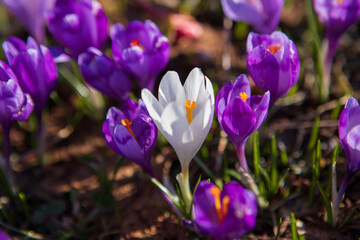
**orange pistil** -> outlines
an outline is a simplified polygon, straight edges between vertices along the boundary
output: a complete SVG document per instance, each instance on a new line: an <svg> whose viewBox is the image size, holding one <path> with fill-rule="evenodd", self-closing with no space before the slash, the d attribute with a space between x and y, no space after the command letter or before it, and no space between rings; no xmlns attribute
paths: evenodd
<svg viewBox="0 0 360 240"><path fill-rule="evenodd" d="M241 92L239 95L241 99L245 102L246 102L246 101L248 97L248 96L245 92Z"/></svg>
<svg viewBox="0 0 360 240"><path fill-rule="evenodd" d="M340 4L344 1L342 0L338 0L337 3L338 4Z"/></svg>
<svg viewBox="0 0 360 240"><path fill-rule="evenodd" d="M193 119L193 113L192 113L197 104L195 101L190 102L190 100L185 100L185 109L187 113L187 118L189 125L190 125Z"/></svg>
<svg viewBox="0 0 360 240"><path fill-rule="evenodd" d="M227 214L228 212L228 207L230 200L229 196L224 196L222 200L222 202L220 197L221 193L221 191L218 186L213 186L212 188L211 186L210 193L214 196L215 200L215 207L217 216L220 223L221 223Z"/></svg>
<svg viewBox="0 0 360 240"><path fill-rule="evenodd" d="M277 43L274 47L274 45L270 45L268 49L267 50L274 55L275 54L277 54L275 53L281 49L281 46L278 44Z"/></svg>
<svg viewBox="0 0 360 240"><path fill-rule="evenodd" d="M140 44L140 40L138 39L136 39L130 42L130 46L137 46L141 48L143 51L144 49L144 47Z"/></svg>
<svg viewBox="0 0 360 240"><path fill-rule="evenodd" d="M121 122L123 126L125 126L129 133L133 136L136 141L137 141L137 139L134 133L130 127L132 123L132 122L127 119L122 119Z"/></svg>

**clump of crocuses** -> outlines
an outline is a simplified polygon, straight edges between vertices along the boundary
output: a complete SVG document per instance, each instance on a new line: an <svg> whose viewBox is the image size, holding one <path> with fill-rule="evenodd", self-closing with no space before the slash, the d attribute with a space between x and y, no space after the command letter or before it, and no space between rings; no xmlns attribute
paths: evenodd
<svg viewBox="0 0 360 240"><path fill-rule="evenodd" d="M279 23L282 11L284 4L284 0L225 0L221 0L223 10L226 16L232 20L237 21L245 22L253 26L255 31L259 33L268 34L274 31L277 27Z"/></svg>
<svg viewBox="0 0 360 240"><path fill-rule="evenodd" d="M107 57L104 53L99 50L95 48L91 47L83 53L79 55L78 59L78 63L82 74L87 83L105 95L116 100L120 103L129 97L129 93L131 89L131 80L127 75L111 58Z"/></svg>
<svg viewBox="0 0 360 240"><path fill-rule="evenodd" d="M247 40L247 65L250 76L258 87L264 91L270 91L271 95L270 103L272 104L279 98L286 95L289 90L298 80L300 73L300 63L296 46L285 34L277 30L270 35L264 34L262 35L250 32Z"/></svg>
<svg viewBox="0 0 360 240"><path fill-rule="evenodd" d="M333 196L334 201L333 204L333 215L334 223L336 223L336 219L340 203L351 178L356 172L360 170L360 106L358 101L354 98L350 98L347 102L344 109L341 113L339 120L339 137L342 145L345 151L347 160L347 171L338 191L337 196Z"/></svg>
<svg viewBox="0 0 360 240"><path fill-rule="evenodd" d="M29 32L39 43L45 43L46 32L44 16L45 11L54 6L55 0L30 0L32 1L26 0L0 0L15 17L20 20Z"/></svg>
<svg viewBox="0 0 360 240"><path fill-rule="evenodd" d="M10 155L10 140L9 136L11 125L13 121L22 121L26 120L29 116L33 109L33 103L31 98L29 94L24 94L18 83L17 77L6 63L0 61L0 122L2 129L4 137L4 163L0 163L4 166L6 174L9 175L11 170L9 157Z"/></svg>
<svg viewBox="0 0 360 240"><path fill-rule="evenodd" d="M46 12L45 16L49 31L57 41L65 47L67 52L71 56L76 58L80 53L84 52L87 48L92 47L99 48L103 47L107 40L108 36L108 19L99 2L95 0L57 0L54 8Z"/></svg>
<svg viewBox="0 0 360 240"><path fill-rule="evenodd" d="M143 89L141 95L145 105L151 117L162 134L173 147L179 159L181 166L181 173L177 177L182 195L184 199L186 207L189 211L191 205L192 199L189 183L189 166L191 161L202 145L210 129L213 120L214 108L214 93L212 85L209 79L203 74L199 68L194 68L190 73L182 87L178 74L175 72L170 71L165 74L160 83L157 100L148 89Z"/></svg>
<svg viewBox="0 0 360 240"><path fill-rule="evenodd" d="M216 240L230 240L237 239L254 228L256 223L257 209L257 203L256 196L250 191L243 188L239 183L232 181L224 185L222 190L214 184L207 181L201 181L197 187L194 197L193 215L195 227L197 231L200 235L209 235Z"/></svg>
<svg viewBox="0 0 360 240"><path fill-rule="evenodd" d="M216 114L221 127L228 135L236 150L241 166L245 172L248 172L248 168L245 153L245 146L247 139L252 133L258 129L267 116L270 98L270 92L267 91L263 96L255 95L251 97L251 90L249 82L246 75L242 74L232 83L231 81L221 88L216 98Z"/></svg>
<svg viewBox="0 0 360 240"><path fill-rule="evenodd" d="M157 75L165 68L169 60L170 54L170 48L168 40L160 31L156 24L150 20L146 20L145 23L135 20L130 22L126 28L120 23L113 25L110 30L110 34L112 41L112 51L114 59L118 62L120 66L124 68L129 74L135 78L141 88L147 88L151 91L153 91Z"/></svg>
<svg viewBox="0 0 360 240"><path fill-rule="evenodd" d="M56 65L50 52L47 47L38 44L32 37L28 37L27 43L16 37L9 37L8 40L3 43L3 47L7 61L17 77L19 84L23 91L31 96L34 102L34 111L38 120L38 136L37 140L38 148L38 154L41 158L43 150L43 143L44 135L42 121L42 112L45 107L51 93L56 88L57 76L57 70Z"/></svg>
<svg viewBox="0 0 360 240"><path fill-rule="evenodd" d="M121 111L115 107L111 107L108 112L104 123L103 124L103 133L108 144L116 153L134 162L144 169L143 170L152 176L153 174L151 163L151 155L156 145L157 135L158 131L155 124L150 117L141 99L140 99L138 103L131 99L129 99L123 103Z"/></svg>
<svg viewBox="0 0 360 240"><path fill-rule="evenodd" d="M339 44L340 39L347 29L358 21L360 16L360 0L313 0L314 7L317 14L319 20L323 23L325 30L325 37L322 46L321 50L322 54L322 83L319 87L320 97L323 101L328 98L330 85L332 61Z"/></svg>

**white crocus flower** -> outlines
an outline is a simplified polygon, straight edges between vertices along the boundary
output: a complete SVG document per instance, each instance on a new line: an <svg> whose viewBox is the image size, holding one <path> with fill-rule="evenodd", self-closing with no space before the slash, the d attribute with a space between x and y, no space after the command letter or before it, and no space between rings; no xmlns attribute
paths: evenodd
<svg viewBox="0 0 360 240"><path fill-rule="evenodd" d="M157 100L148 89L143 89L141 95L144 103L151 117L160 131L172 146L175 150L181 165L182 173L178 177L180 187L185 199L190 197L190 205L191 203L191 195L189 185L188 169L191 161L202 145L209 131L212 124L214 111L214 93L212 85L209 79L203 74L199 68L194 68L190 73L183 87L180 81L178 74L174 71L170 71L165 74L160 83Z"/></svg>

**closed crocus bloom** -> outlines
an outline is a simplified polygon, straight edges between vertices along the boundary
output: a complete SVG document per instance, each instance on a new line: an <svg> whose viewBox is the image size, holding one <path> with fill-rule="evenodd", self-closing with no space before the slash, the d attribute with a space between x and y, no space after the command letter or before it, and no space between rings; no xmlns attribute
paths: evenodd
<svg viewBox="0 0 360 240"><path fill-rule="evenodd" d="M87 83L105 95L118 101L119 102L123 101L129 97L129 93L131 89L131 83L130 79L127 75L111 58L107 57L104 53L97 49L91 47L85 52L79 55L78 59L78 63L82 74Z"/></svg>
<svg viewBox="0 0 360 240"><path fill-rule="evenodd" d="M352 97L347 102L344 109L341 113L339 120L339 137L346 154L347 164L347 171L343 180L340 186L337 197L336 196L335 200L333 195L333 210L334 222L336 225L336 218L338 213L338 209L346 189L352 176L358 171L360 170L360 107L359 103L356 99Z"/></svg>
<svg viewBox="0 0 360 240"><path fill-rule="evenodd" d="M213 120L214 108L214 93L212 85L209 79L203 74L199 68L194 68L190 73L183 87L180 81L178 74L172 71L167 72L161 80L159 88L158 101L148 89L143 89L141 93L142 98L151 117L154 121L160 131L172 146L175 150L181 164L182 174L178 175L179 184L188 207L190 207L191 201L191 194L189 184L188 168L191 161L202 145L210 129Z"/></svg>
<svg viewBox="0 0 360 240"><path fill-rule="evenodd" d="M270 93L266 92L263 97L258 95L252 96L249 82L246 75L242 74L236 79L234 83L229 82L221 88L216 98L216 114L221 127L228 135L236 150L240 162L240 166L248 173L248 169L245 154L245 146L247 139L252 133L258 129L267 116L270 97Z"/></svg>
<svg viewBox="0 0 360 240"><path fill-rule="evenodd" d="M298 80L300 72L300 64L296 46L285 34L277 30L270 35L261 35L254 33L250 33L247 40L247 65L249 73L257 86L264 91L270 90L271 98L270 103L272 104L280 97L285 96L291 87L295 85Z"/></svg>
<svg viewBox="0 0 360 240"><path fill-rule="evenodd" d="M156 24L149 20L147 20L143 23L135 20L130 22L126 28L120 24L113 25L110 30L110 34L112 41L112 51L114 59L130 74L136 79L141 88L147 88L151 91L153 91L154 86L157 75L165 68L169 60L170 54L170 47L167 38L161 33Z"/></svg>
<svg viewBox="0 0 360 240"><path fill-rule="evenodd" d="M201 181L197 187L194 197L193 214L194 222L200 235L209 235L216 240L233 240L238 238L253 229L256 223L257 209L257 203L256 196L250 191L242 187L239 183L232 181L224 185L222 190L214 184L207 181Z"/></svg>
<svg viewBox="0 0 360 240"><path fill-rule="evenodd" d="M0 0L14 16L22 22L28 30L31 35L40 43L44 43L45 39L45 29L44 12L49 9L54 5L55 0L30 0L32 1L26 0Z"/></svg>
<svg viewBox="0 0 360 240"><path fill-rule="evenodd" d="M56 4L54 8L46 12L45 16L49 30L55 39L69 50L70 55L76 57L90 47L101 48L106 43L108 35L108 20L104 12L100 3L94 0L57 0Z"/></svg>
<svg viewBox="0 0 360 240"><path fill-rule="evenodd" d="M57 69L52 56L48 49L42 45L39 46L33 38L29 37L26 43L15 37L9 37L9 39L3 43L3 47L8 63L17 76L19 84L24 92L30 94L35 104L35 112L40 115L48 100L51 92L55 89L57 78Z"/></svg>
<svg viewBox="0 0 360 240"><path fill-rule="evenodd" d="M151 154L156 145L157 135L157 130L156 126L150 117L143 103L140 98L139 103L138 103L131 99L129 99L123 103L122 111L112 106L108 111L105 122L103 124L103 132L108 145L116 152L120 155L134 162L143 168L143 170L152 175L151 158Z"/></svg>
<svg viewBox="0 0 360 240"><path fill-rule="evenodd" d="M7 64L1 61L0 62L0 123L3 131L4 139L4 148L5 170L6 173L9 177L11 169L9 160L10 152L10 143L9 134L12 121L25 121L29 116L33 109L33 103L30 96L28 94L24 94L17 82L17 79L15 75Z"/></svg>
<svg viewBox="0 0 360 240"><path fill-rule="evenodd" d="M237 21L245 22L253 26L255 31L261 33L265 34L269 34L274 31L277 27L279 23L284 4L284 0L221 0L223 10L226 16L232 20Z"/></svg>

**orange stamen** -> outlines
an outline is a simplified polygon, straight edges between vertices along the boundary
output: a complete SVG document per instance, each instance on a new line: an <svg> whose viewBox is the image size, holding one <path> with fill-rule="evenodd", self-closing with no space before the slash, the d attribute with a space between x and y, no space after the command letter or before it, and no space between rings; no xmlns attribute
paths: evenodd
<svg viewBox="0 0 360 240"><path fill-rule="evenodd" d="M340 4L344 1L342 0L338 0L337 3L338 4Z"/></svg>
<svg viewBox="0 0 360 240"><path fill-rule="evenodd" d="M246 101L248 97L248 96L245 92L241 92L239 95L241 99L245 102L246 102Z"/></svg>
<svg viewBox="0 0 360 240"><path fill-rule="evenodd" d="M125 126L129 133L133 136L136 141L137 141L137 139L134 133L130 127L132 123L132 122L127 119L122 119L121 122L123 126Z"/></svg>
<svg viewBox="0 0 360 240"><path fill-rule="evenodd" d="M218 220L219 220L220 224L228 213L228 207L230 200L229 196L224 196L224 199L223 197L222 202L220 198L221 192L220 187L215 186L211 187L210 192L214 197L215 199L215 208Z"/></svg>
<svg viewBox="0 0 360 240"><path fill-rule="evenodd" d="M190 100L185 100L185 109L187 113L187 118L189 125L190 125L193 119L193 113L192 113L197 104L195 101L190 102Z"/></svg>
<svg viewBox="0 0 360 240"><path fill-rule="evenodd" d="M141 48L143 51L144 49L144 47L140 44L140 40L138 39L136 39L130 42L130 46L137 46Z"/></svg>
<svg viewBox="0 0 360 240"><path fill-rule="evenodd" d="M273 55L277 53L276 52L280 50L281 48L282 47L278 44L277 43L274 47L274 45L270 45L268 49L267 50L273 54Z"/></svg>

